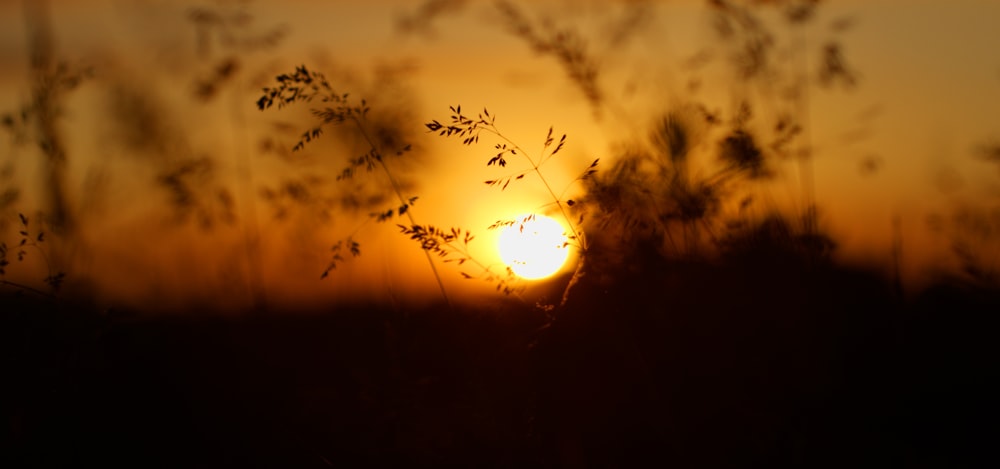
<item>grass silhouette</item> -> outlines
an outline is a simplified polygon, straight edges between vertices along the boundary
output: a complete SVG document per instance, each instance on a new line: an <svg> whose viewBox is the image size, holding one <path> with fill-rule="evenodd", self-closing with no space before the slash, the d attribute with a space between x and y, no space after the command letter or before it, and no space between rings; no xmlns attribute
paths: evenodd
<svg viewBox="0 0 1000 469"><path fill-rule="evenodd" d="M491 115L486 107L475 119L462 115L461 106L450 108L452 112L449 125L443 124L435 120L425 124L429 131L444 137L460 137L464 145L478 144L483 131L502 141L493 147L498 152L487 161L486 165L506 168L508 158L518 157L528 163L528 169L518 171L485 181L486 185L504 190L513 182L521 181L525 176L533 173L551 198L549 205L554 205L570 231L567 235L568 244L572 244L579 252L576 269L564 291L562 304L564 304L572 288L584 274L584 266L587 250L587 240L580 226L583 220L583 214L577 220L570 216L569 210L576 202L571 199L563 200L564 190L557 194L549 183L540 168L562 150L566 142L566 134L561 135L557 142L553 134L554 128L550 127L544 141L541 153L534 157L504 135L496 126L496 116ZM489 227L493 229L507 226L520 225L522 230L524 225L533 215L529 215L523 220L499 220ZM595 159L573 182L583 181L595 175L599 159Z"/></svg>
<svg viewBox="0 0 1000 469"><path fill-rule="evenodd" d="M315 99L326 107L313 109L313 113L321 124L303 133L293 150L300 150L307 144L321 135L323 125L347 123L354 126L369 146L368 152L351 161L341 174L341 178L351 177L357 169L365 169L369 172L378 167L387 179L399 205L373 215L379 222L391 219L394 215L405 216L414 230L403 234L417 235L414 239L421 243L429 265L445 301L450 302L445 288L432 257L430 253L441 253L439 245L451 242L446 234L429 226L425 229L421 229L410 208L418 197L404 195L401 187L383 155L384 151L368 131L366 117L370 109L363 98L358 106L348 102L349 94L338 94L322 74L310 71L304 66L300 66L291 74L282 74L277 77L278 87L264 89L264 94L257 102L258 109L265 110L277 103L278 108L297 102L311 102ZM339 241L333 248L334 253L328 268L320 275L322 279L343 259L339 251L342 245ZM360 246L352 239L348 239L348 249L354 257L360 254ZM394 150L399 157L410 150L411 145L407 144ZM466 244L471 238L467 234L464 238ZM453 235L457 237L458 233L453 230Z"/></svg>
<svg viewBox="0 0 1000 469"><path fill-rule="evenodd" d="M18 214L20 225L19 230L20 240L15 244L8 246L6 242L0 241L0 284L12 287L19 292L29 292L38 295L55 299L58 292L66 276L65 272L55 272L50 258L43 244L47 233L41 228L32 231L29 218L22 214ZM7 270L11 264L10 258L16 257L16 263L22 263L28 255L28 249L34 250L37 256L41 257L47 273L43 280L49 290L48 292L37 289L29 285L6 279Z"/></svg>

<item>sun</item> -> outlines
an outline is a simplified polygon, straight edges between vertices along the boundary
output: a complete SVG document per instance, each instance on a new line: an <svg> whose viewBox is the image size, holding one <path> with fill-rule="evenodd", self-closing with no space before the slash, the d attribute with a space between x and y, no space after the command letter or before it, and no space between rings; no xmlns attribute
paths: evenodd
<svg viewBox="0 0 1000 469"><path fill-rule="evenodd" d="M526 279L539 279L547 277L559 271L569 256L568 239L562 225L550 217L535 214L517 217L512 225L505 228L499 236L498 247L501 260L511 268L516 275Z"/></svg>

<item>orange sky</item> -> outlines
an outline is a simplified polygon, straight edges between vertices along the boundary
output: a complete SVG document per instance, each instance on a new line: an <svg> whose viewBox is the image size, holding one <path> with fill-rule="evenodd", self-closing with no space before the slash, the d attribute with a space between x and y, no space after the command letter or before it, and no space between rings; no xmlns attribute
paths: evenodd
<svg viewBox="0 0 1000 469"><path fill-rule="evenodd" d="M682 67L686 60L714 43L701 2L650 2L642 28L621 45L609 46L606 27L623 14L624 2L584 1L514 2L538 18L557 14L556 24L580 30L600 67L599 84L614 107L596 114L551 56L540 56L498 25L492 2L471 1L458 13L437 18L426 32L402 33L396 24L420 2L249 1L249 31L264 32L281 27L287 32L277 48L231 53L216 43L199 55L194 27L184 14L199 6L230 8L238 2L90 1L51 1L57 52L72 64L93 67L95 76L67 98L62 127L71 150L69 185L87 222L81 230L87 253L77 255L73 269L91 275L108 301L143 301L151 296L181 302L190 296L238 298L246 295L247 270L243 226L219 227L208 233L194 226L169 226L163 195L150 188L156 172L114 141L107 119L109 91L125 89L146 97L162 118L166 139L185 140L183 152L215 157L221 185L232 189L248 221L244 195L281 178L312 172L328 175L339 167L316 145L311 166L292 167L258 153L256 144L280 121L309 123L303 109L258 113L253 105L260 86L270 84L274 75L302 63L357 85L356 94L378 89L404 101L421 158L417 162L414 213L422 223L463 226L477 233L476 256L497 263L487 224L534 208L548 200L539 186L527 184L500 192L481 183L496 173L484 166L492 145L467 147L422 133L424 121L448 118L448 106L460 104L469 111L488 107L505 133L529 151L537 151L549 125L569 137L565 153L549 169L554 187L568 187L575 172L597 157L609 163L615 145L635 134L634 130L671 106L693 97L724 109L731 104L732 80L717 68L698 72L705 85L694 93L685 86L694 75ZM826 1L807 39L814 45L831 35L830 24L841 17L853 18L853 27L839 35L847 61L859 75L858 87L850 91L812 89L809 138L815 147L816 194L827 226L848 258L888 252L893 216L902 219L905 258L915 283L927 266L946 254L946 239L925 229L929 214L946 214L959 200L996 205L1000 192L998 168L976 160L972 149L1000 137L1000 57L992 46L1000 42L1000 32L991 21L1000 18L1000 4L989 1ZM275 222L267 204L256 201L264 282L273 301L362 294L404 300L436 290L422 253L387 225L366 224L359 233L363 256L338 268L330 279L318 282L330 242L351 232L360 221L319 222L304 210L285 222ZM25 32L20 2L0 1L0 111L15 109L27 100ZM242 66L233 87L205 104L192 99L192 88L225 54L237 54ZM5 143L2 164L13 162L25 194L18 209L30 213L39 207L39 194L30 188L39 177L32 150ZM797 172L790 165L768 191L776 201L799 198ZM443 276L456 297L474 297L453 268L442 265ZM375 68L390 66L400 70L391 83L372 83ZM865 160L877 162L876 172L861 171ZM234 174L253 177L249 187Z"/></svg>

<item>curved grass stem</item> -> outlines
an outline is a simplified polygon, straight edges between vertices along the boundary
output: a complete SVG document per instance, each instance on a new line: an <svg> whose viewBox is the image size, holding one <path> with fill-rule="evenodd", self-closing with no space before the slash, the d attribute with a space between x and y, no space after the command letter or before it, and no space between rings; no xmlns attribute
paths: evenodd
<svg viewBox="0 0 1000 469"><path fill-rule="evenodd" d="M379 164L387 178L400 204L403 205L407 204L407 199L403 196L401 188L389 168L385 162L381 152L363 124L356 115L352 115L351 119L364 139L375 152ZM424 253L445 302L451 307L452 304L437 268L432 257L428 251L424 250ZM411 211L407 210L405 214L411 225L417 225L416 220Z"/></svg>
<svg viewBox="0 0 1000 469"><path fill-rule="evenodd" d="M584 234L570 218L560 197L556 194L540 169L541 164L547 161L542 155L537 163L517 144L500 132L492 125L483 128L511 145L516 150L520 152L529 163L558 208L561 215L572 233L580 254L578 258L574 272L564 289L559 307L565 306L570 296L571 291L585 275L585 260L588 248Z"/></svg>
<svg viewBox="0 0 1000 469"><path fill-rule="evenodd" d="M517 144L497 130L493 126L483 128L511 145L516 150L520 152L529 163L532 169L538 176L543 185L559 209L560 213L579 244L578 246L583 254L586 250L586 244L581 232L570 218L561 199L554 191L549 183L540 170L540 166L547 160L540 158L539 163L535 163L528 153Z"/></svg>

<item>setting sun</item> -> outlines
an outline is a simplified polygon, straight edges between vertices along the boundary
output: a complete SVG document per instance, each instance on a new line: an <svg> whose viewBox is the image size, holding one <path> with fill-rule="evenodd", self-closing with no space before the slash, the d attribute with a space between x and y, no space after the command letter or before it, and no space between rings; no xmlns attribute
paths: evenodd
<svg viewBox="0 0 1000 469"><path fill-rule="evenodd" d="M538 279L550 276L560 270L568 257L569 252L565 230L562 225L552 218L542 215L518 216L515 223L505 228L499 237L498 246L501 259L519 276L526 279Z"/></svg>

